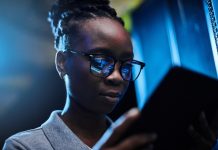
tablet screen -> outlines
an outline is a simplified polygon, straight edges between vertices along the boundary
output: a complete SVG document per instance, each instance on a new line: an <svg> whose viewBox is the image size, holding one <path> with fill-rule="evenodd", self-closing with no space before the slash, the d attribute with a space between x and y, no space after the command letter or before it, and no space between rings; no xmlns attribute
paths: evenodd
<svg viewBox="0 0 218 150"><path fill-rule="evenodd" d="M189 125L193 123L199 115L201 111L205 110L209 122L218 107L218 81L209 77L200 74L187 69L178 67L173 67L167 74L151 96L149 97L147 102L143 108L141 117L139 121L133 125L129 131L126 136L133 133L142 132L156 132L158 135L158 139L155 145L155 149L160 150L182 150L187 149L191 143L190 137L188 134L188 129Z"/></svg>

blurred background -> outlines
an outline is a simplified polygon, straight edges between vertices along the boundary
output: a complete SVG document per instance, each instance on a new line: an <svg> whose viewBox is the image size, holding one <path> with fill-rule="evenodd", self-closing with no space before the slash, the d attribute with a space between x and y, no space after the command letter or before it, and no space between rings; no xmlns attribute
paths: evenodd
<svg viewBox="0 0 218 150"><path fill-rule="evenodd" d="M122 16L126 23L125 27L131 34L136 58L148 64L136 82L131 84L127 94L119 106L119 111L111 114L114 119L129 108L137 105L141 108L146 101L146 98L150 95L166 73L172 66L181 66L204 74L213 78L217 78L218 72L218 61L217 46L218 30L215 22L218 15L218 0L124 0L112 0L111 3L118 11L119 15ZM16 132L37 127L47 119L52 110L57 109L62 109L64 104L65 94L64 84L56 72L54 64L55 51L53 45L53 38L47 18L48 11L55 0L0 0L0 147L2 147L5 139ZM212 8L207 6L210 1L212 4ZM209 16L213 10L214 16ZM211 23L211 17L215 19Z"/></svg>

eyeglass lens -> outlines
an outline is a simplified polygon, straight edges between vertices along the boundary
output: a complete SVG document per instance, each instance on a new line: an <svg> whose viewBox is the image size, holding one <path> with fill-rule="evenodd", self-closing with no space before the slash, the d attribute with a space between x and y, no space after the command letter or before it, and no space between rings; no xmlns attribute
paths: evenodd
<svg viewBox="0 0 218 150"><path fill-rule="evenodd" d="M98 56L93 56L91 59L91 64L90 69L91 73L97 76L103 77L107 77L108 76L113 72L114 68L114 60L113 58L100 55ZM135 80L138 76L141 70L141 66L138 64L131 62L124 62L120 68L120 72L123 79L126 80L130 81L131 80Z"/></svg>

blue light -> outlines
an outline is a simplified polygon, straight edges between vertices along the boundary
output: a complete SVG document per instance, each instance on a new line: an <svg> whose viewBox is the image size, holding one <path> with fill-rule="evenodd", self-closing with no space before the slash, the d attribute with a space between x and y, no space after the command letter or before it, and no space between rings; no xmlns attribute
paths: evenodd
<svg viewBox="0 0 218 150"><path fill-rule="evenodd" d="M209 11L207 5L205 1L203 2L205 14L208 28L209 35L212 49L214 60L216 70L217 74L217 78L218 76L218 50L216 46L216 42L215 40L213 31L210 19ZM216 4L216 1L214 1L214 4ZM217 10L218 8L218 6L216 5L213 6L217 6ZM217 2L218 4L218 1Z"/></svg>
<svg viewBox="0 0 218 150"><path fill-rule="evenodd" d="M183 67L203 74L208 76L217 78L218 56L217 51L215 47L211 48L208 31L208 25L206 24L205 13L203 9L202 2L197 0L189 1L181 1L177 0L167 4L166 1L156 0L142 5L133 15L133 26L132 39L135 52L136 58L145 62L147 65L138 79L135 81L136 95L139 107L140 109L155 90L168 71L175 66Z"/></svg>
<svg viewBox="0 0 218 150"><path fill-rule="evenodd" d="M181 62L179 54L178 46L177 44L177 40L174 27L172 19L170 15L170 14L166 8L165 12L166 16L166 29L169 41L169 46L171 55L172 63L173 66L181 66Z"/></svg>
<svg viewBox="0 0 218 150"><path fill-rule="evenodd" d="M145 91L147 90L146 85L146 65L145 67L141 72L140 76L138 78L135 82L135 90L137 99L137 103L140 110L141 109L145 103L146 97L147 92ZM143 56L143 51L140 38L139 37L136 32L133 31L132 34L132 40L134 52L134 59L139 60L146 63L146 61ZM136 75L136 74L133 69L133 73L135 77Z"/></svg>

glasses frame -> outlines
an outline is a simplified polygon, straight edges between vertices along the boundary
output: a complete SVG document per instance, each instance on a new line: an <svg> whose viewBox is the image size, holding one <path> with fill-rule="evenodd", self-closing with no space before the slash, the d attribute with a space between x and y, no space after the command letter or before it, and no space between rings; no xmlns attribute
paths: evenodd
<svg viewBox="0 0 218 150"><path fill-rule="evenodd" d="M140 74L142 69L144 68L146 64L140 61L132 59L134 60L131 60L131 63L134 63L140 65L140 70L138 74L134 80L131 79L129 80L124 79L121 72L122 65L126 62L128 61L125 61L119 60L115 58L112 56L106 56L108 57L112 59L113 59L114 62L113 67L113 71L109 74L106 76L99 76L97 77L101 77L105 78L111 75L114 70L115 66L118 61L120 62L120 66L119 71L121 76L123 80L128 81L135 81L138 77ZM76 54L87 57L89 59L90 63L90 73L92 73L94 75L91 71L91 64L92 58L98 55L106 55L102 53L100 53L94 54L82 52L80 52L72 50L68 50L67 52L71 52L72 54ZM96 74L95 76L97 76Z"/></svg>

